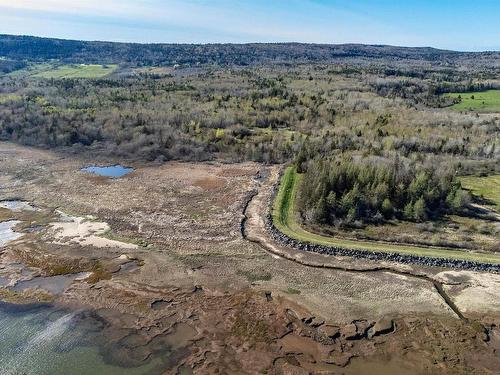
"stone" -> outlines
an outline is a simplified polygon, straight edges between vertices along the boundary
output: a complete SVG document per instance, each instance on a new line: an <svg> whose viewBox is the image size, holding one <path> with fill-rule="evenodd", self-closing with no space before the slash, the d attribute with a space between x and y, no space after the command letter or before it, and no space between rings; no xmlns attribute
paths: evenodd
<svg viewBox="0 0 500 375"><path fill-rule="evenodd" d="M325 321L323 319L317 318L315 317L310 323L311 326L316 328L321 326L324 325Z"/></svg>
<svg viewBox="0 0 500 375"><path fill-rule="evenodd" d="M371 323L365 320L358 320L353 323L356 325L357 329L358 336L359 338L367 336L367 333L369 329L373 326L373 323Z"/></svg>
<svg viewBox="0 0 500 375"><path fill-rule="evenodd" d="M322 333L330 338L336 338L336 337L340 336L340 328L336 326L326 324L318 328L318 331Z"/></svg>
<svg viewBox="0 0 500 375"><path fill-rule="evenodd" d="M369 338L389 333L393 331L394 329L394 324L393 320L387 317L382 317L384 318L379 319L375 324L368 332L368 336Z"/></svg>
<svg viewBox="0 0 500 375"><path fill-rule="evenodd" d="M344 337L346 339L356 339L358 336L358 331L357 327L354 323L350 323L350 324L343 326L340 331L343 338Z"/></svg>

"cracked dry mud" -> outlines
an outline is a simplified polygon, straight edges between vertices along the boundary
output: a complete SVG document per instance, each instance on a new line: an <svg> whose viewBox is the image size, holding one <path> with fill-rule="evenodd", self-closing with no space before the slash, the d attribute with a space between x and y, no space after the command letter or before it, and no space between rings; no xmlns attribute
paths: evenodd
<svg viewBox="0 0 500 375"><path fill-rule="evenodd" d="M9 293L8 300L18 302L51 299L54 303L85 310L89 326L99 322L100 344L108 360L132 367L162 355L168 357L162 372L169 374L495 374L500 366L500 275L377 262L302 253L273 242L266 232L264 221L273 185L278 175L278 168L249 163L228 165L213 163L168 163L161 165L133 165L137 171L115 181L78 172L80 167L94 160L0 143L0 200L19 199L30 202L41 210L16 212L0 209L2 220L13 219L21 221L16 228L25 235L0 250L0 277L9 279L11 283L59 273L91 272L91 277L75 279L61 294L51 295L37 288L15 295ZM99 247L88 241L57 241L49 225L57 219L56 209L77 217L94 216L96 221L109 224L107 239L135 245L126 248L117 246ZM26 267L24 272L15 265L20 263Z"/></svg>

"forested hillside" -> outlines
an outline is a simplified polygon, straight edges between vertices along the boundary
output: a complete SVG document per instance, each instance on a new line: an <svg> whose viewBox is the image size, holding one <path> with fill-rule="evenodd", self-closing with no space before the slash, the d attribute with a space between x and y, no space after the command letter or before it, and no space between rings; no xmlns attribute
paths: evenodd
<svg viewBox="0 0 500 375"><path fill-rule="evenodd" d="M391 61L396 64L402 61L429 62L443 64L467 63L499 66L500 52L465 53L429 48L416 48L375 45L362 45L354 44L332 45L295 43L229 44L147 44L78 41L22 36L0 35L0 56L15 60L31 60L42 61L57 59L72 63L125 63L140 66L179 64L194 65L198 64L237 65L241 66L271 63L326 63L346 60L352 62L368 64L375 61Z"/></svg>

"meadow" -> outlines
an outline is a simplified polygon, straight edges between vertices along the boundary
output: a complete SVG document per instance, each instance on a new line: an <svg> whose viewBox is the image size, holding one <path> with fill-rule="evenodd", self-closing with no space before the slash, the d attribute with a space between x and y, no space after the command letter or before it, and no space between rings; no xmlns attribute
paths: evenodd
<svg viewBox="0 0 500 375"><path fill-rule="evenodd" d="M461 101L451 106L452 109L459 111L493 112L500 112L500 90L489 90L481 92L477 92L451 93L445 95L453 98L460 98Z"/></svg>
<svg viewBox="0 0 500 375"><path fill-rule="evenodd" d="M95 79L104 77L112 73L117 69L117 65L108 65L86 64L80 64L74 65L52 65L34 74L33 77L50 79L52 78L56 79L63 78L91 78Z"/></svg>
<svg viewBox="0 0 500 375"><path fill-rule="evenodd" d="M92 79L98 79L103 78L115 72L118 68L117 64L106 65L96 64L65 64L58 62L46 62L44 63L31 63L21 69L15 70L9 73L4 73L3 76L13 79L19 79L31 77L45 79L77 79L81 78ZM0 72L0 78L2 75Z"/></svg>

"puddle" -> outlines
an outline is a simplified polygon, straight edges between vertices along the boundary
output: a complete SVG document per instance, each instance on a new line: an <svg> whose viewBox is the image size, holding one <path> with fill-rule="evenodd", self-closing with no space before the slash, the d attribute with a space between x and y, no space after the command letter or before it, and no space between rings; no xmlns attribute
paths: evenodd
<svg viewBox="0 0 500 375"><path fill-rule="evenodd" d="M10 210L14 212L29 211L36 211L36 208L32 206L29 202L18 200L3 200L5 201L0 201L0 208L4 208Z"/></svg>
<svg viewBox="0 0 500 375"><path fill-rule="evenodd" d="M20 221L14 220L10 220L8 221L0 222L0 247L4 246L10 241L20 238L23 234L18 232L15 232L12 228L16 226L16 225L20 223Z"/></svg>
<svg viewBox="0 0 500 375"><path fill-rule="evenodd" d="M10 279L5 277L0 276L0 287L3 287L8 285L10 281Z"/></svg>
<svg viewBox="0 0 500 375"><path fill-rule="evenodd" d="M139 266L136 261L130 261L126 263L125 263L120 266L120 271L125 272L132 272L138 269L139 267Z"/></svg>
<svg viewBox="0 0 500 375"><path fill-rule="evenodd" d="M117 164L118 165L106 166L91 166L85 167L80 170L83 172L92 173L101 176L113 178L119 178L130 173L134 171L134 169Z"/></svg>
<svg viewBox="0 0 500 375"><path fill-rule="evenodd" d="M73 281L83 279L89 276L91 274L86 272L82 272L82 273L66 275L61 275L46 277L37 277L33 279L24 281L20 281L13 287L9 289L18 292L28 289L43 289L51 294L56 295L63 293L65 289L67 289Z"/></svg>
<svg viewBox="0 0 500 375"><path fill-rule="evenodd" d="M170 306L171 306L171 302L163 300L157 300L151 303L151 308L154 310L161 310Z"/></svg>

